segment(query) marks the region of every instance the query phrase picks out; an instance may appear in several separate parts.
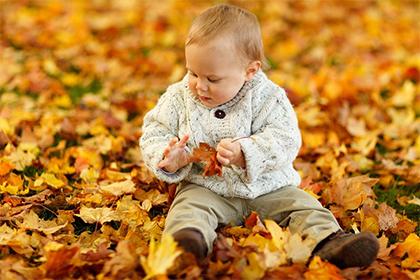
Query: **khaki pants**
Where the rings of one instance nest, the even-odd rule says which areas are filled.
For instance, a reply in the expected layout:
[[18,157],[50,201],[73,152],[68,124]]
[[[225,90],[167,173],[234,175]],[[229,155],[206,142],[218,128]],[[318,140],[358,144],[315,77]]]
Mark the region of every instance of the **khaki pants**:
[[318,243],[332,233],[337,231],[341,228],[338,223],[330,211],[322,206],[316,199],[304,191],[294,186],[287,186],[280,189],[254,199],[228,198],[219,195],[203,187],[193,184],[182,184],[177,188],[177,193],[169,211],[166,221],[164,234],[172,234],[184,228],[193,228],[199,230],[203,235],[208,247],[208,252],[212,251],[213,243],[216,238],[216,233],[215,231],[219,224],[232,224],[237,225],[243,222],[243,218],[248,216],[252,211],[256,211],[262,219],[271,219],[277,222],[282,226],[288,226],[292,233],[299,233],[304,236],[314,239]]

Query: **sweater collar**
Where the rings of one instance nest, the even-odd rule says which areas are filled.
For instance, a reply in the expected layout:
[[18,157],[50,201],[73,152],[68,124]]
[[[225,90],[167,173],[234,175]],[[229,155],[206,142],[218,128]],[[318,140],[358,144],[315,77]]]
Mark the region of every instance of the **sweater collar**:
[[[244,84],[237,94],[230,100],[225,103],[210,109],[224,109],[228,108],[234,105],[246,95],[249,91],[253,91],[259,88],[263,84],[264,84],[267,78],[264,72],[260,69],[254,76],[251,80],[245,82]],[[189,76],[187,73],[182,80],[182,82],[188,94],[196,104],[202,107],[209,109],[209,108],[203,105],[199,100],[191,91],[188,87]]]

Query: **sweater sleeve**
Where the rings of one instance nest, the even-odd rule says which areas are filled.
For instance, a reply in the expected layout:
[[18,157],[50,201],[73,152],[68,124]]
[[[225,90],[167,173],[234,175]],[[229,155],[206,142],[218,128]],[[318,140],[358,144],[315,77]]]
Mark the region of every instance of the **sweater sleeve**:
[[142,154],[143,160],[146,165],[155,175],[159,179],[171,183],[176,183],[182,181],[188,174],[191,168],[192,164],[190,164],[180,169],[174,173],[170,173],[158,168],[157,165],[163,158],[163,150],[167,147],[170,140],[174,137],[183,137],[178,135],[180,111],[182,107],[181,97],[181,93],[176,91],[176,86],[168,87],[168,91],[162,95],[155,107],[145,115],[142,128],[142,135],[139,141],[140,147]]
[[246,165],[246,172],[242,174],[242,178],[246,183],[250,183],[257,179],[263,173],[278,169],[282,169],[283,166],[292,164],[297,155],[301,145],[301,137],[295,112],[283,89],[279,88],[280,92],[277,91],[275,95],[269,97],[263,101],[263,104],[255,114],[256,116],[253,121],[252,128],[253,134],[250,138],[246,138],[239,140],[245,157]]

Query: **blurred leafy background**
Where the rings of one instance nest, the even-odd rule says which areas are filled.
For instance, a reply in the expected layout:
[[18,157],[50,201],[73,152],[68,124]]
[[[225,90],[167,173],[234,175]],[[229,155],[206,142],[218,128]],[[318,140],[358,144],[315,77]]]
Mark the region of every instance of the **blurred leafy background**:
[[[420,2],[416,0],[343,0],[268,0],[264,1],[116,0],[69,1],[53,0],[0,0],[0,272],[6,279],[73,278],[100,279],[158,277],[252,278],[300,277],[317,280],[322,275],[336,279],[371,278],[417,279],[420,257],[419,224],[420,138]],[[184,76],[184,42],[191,20],[208,6],[225,1],[252,10],[260,20],[265,48],[270,67],[267,71],[270,78],[286,89],[298,115],[304,144],[295,165],[303,179],[301,187],[315,196],[332,211],[345,229],[356,231],[372,230],[381,240],[381,251],[377,261],[370,268],[339,270],[316,259],[307,266],[297,263],[266,265],[268,256],[260,247],[250,246],[257,236],[266,237],[260,245],[270,241],[266,230],[254,215],[241,227],[219,228],[219,238],[214,251],[206,264],[197,265],[193,259],[172,262],[176,251],[167,252],[169,266],[160,271],[152,268],[162,266],[159,261],[153,262],[151,251],[160,249],[148,247],[150,238],[160,236],[175,187],[156,180],[143,165],[137,142],[144,113],[151,109],[159,96],[169,85]]]

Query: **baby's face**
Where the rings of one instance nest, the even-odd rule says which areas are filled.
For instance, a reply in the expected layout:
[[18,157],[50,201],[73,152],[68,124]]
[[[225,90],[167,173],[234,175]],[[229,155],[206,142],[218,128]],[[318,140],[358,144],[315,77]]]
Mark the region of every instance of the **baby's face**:
[[199,99],[202,104],[209,108],[213,108],[225,103],[233,98],[239,91],[243,85],[248,79],[246,75],[246,68],[240,58],[240,54],[234,49],[233,45],[229,40],[223,39],[214,40],[205,45],[193,44],[187,46],[185,50],[186,58],[186,66],[188,70],[189,80],[189,88]]

